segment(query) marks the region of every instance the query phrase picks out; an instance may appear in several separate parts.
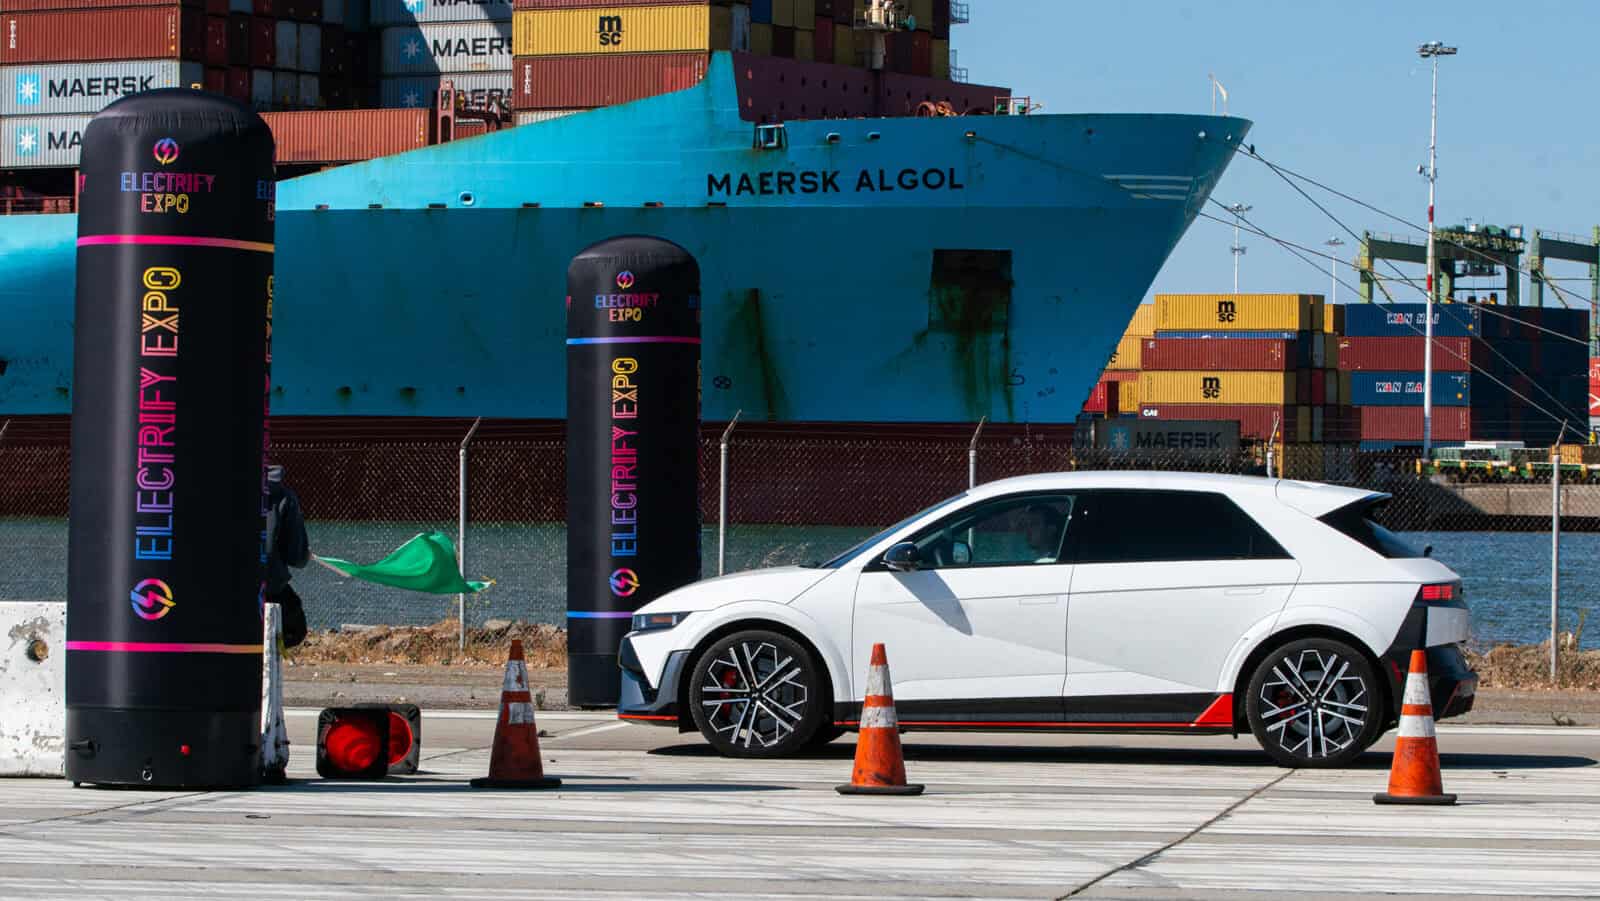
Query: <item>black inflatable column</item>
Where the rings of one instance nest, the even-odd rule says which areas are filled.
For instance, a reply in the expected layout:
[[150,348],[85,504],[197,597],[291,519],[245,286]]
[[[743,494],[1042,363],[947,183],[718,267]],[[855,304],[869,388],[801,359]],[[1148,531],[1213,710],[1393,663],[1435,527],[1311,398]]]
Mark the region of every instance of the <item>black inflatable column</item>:
[[265,410],[274,224],[273,138],[261,118],[240,103],[195,91],[172,89],[135,95],[110,105],[87,126],[82,150],[73,400],[67,636],[67,777],[75,782],[183,787],[245,786],[259,781]]
[[700,330],[700,273],[694,257],[673,243],[635,235],[603,241],[578,254],[568,269],[568,383],[567,406],[569,702],[580,707],[614,706],[619,694],[618,648],[636,609],[667,592],[697,580],[700,574],[698,472]]

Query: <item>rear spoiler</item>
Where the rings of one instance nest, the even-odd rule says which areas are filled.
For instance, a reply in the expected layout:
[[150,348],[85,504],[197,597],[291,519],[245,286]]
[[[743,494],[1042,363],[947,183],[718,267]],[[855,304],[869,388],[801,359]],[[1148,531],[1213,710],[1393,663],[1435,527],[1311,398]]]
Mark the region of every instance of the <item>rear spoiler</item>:
[[1364,489],[1288,480],[1280,480],[1276,487],[1276,494],[1280,502],[1313,518],[1319,518],[1337,510],[1358,504],[1369,506],[1388,502],[1392,496],[1387,493]]

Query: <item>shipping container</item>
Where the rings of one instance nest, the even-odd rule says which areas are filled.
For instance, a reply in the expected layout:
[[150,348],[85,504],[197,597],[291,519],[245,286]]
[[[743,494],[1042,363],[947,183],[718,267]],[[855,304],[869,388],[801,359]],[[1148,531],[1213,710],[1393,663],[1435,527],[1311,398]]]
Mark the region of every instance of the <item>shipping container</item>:
[[850,0],[814,0],[814,15],[820,19],[825,18],[830,19],[830,24],[838,6],[842,6],[849,7],[851,4]]
[[1206,404],[1154,404],[1147,402],[1139,407],[1141,418],[1165,420],[1219,420],[1239,423],[1241,438],[1258,441],[1273,440],[1306,443],[1311,442],[1312,414],[1310,408],[1292,405]]
[[562,118],[579,113],[589,111],[584,109],[572,109],[570,110],[537,110],[517,111],[514,115],[514,121],[517,126],[536,124]]
[[297,38],[297,64],[293,67],[303,73],[320,73],[322,66],[322,26],[314,24],[301,24]]
[[298,105],[299,87],[299,74],[291,71],[277,70],[273,74],[273,107],[280,109],[295,109]]
[[932,60],[931,77],[938,79],[946,79],[950,77],[950,44],[948,39],[933,38],[931,48]]
[[242,103],[248,104],[250,100],[250,71],[245,68],[229,68],[225,93],[228,97]]
[[1336,336],[1345,336],[1345,315],[1346,307],[1342,304],[1327,304],[1324,308],[1324,314],[1323,329],[1324,333]]
[[1102,372],[1101,379],[1106,381],[1127,382],[1135,382],[1139,379],[1140,370],[1133,370],[1107,369]]
[[708,60],[707,53],[692,53],[559,57],[529,57],[516,59],[513,79],[516,109],[570,109],[615,105],[663,93],[691,88],[705,78]]
[[1096,383],[1081,409],[1085,412],[1115,415],[1116,405],[1116,395],[1120,384],[1115,382],[1108,382],[1103,380]]
[[228,22],[226,16],[206,16],[204,23],[204,46],[201,58],[205,64],[211,66],[224,66],[228,64]]
[[640,7],[612,6],[578,9],[522,10],[514,13],[515,54],[521,56],[609,53],[707,51],[714,49],[710,7],[700,4]]
[[795,8],[795,0],[771,0],[771,21],[774,26],[792,28],[795,24],[796,13]]
[[344,27],[336,25],[323,25],[320,39],[322,48],[322,55],[320,72],[326,80],[347,80],[351,75],[350,60],[347,50]]
[[1156,308],[1154,304],[1148,303],[1141,303],[1135,310],[1124,335],[1139,337],[1150,337],[1155,335],[1156,323]]
[[[78,10],[99,10],[128,7],[187,7],[207,11],[207,0],[4,0],[0,7],[5,13],[36,11],[54,12]],[[226,0],[223,0],[222,12],[226,13]]]
[[836,65],[853,66],[857,64],[854,31],[849,25],[835,24],[833,42],[833,61]]
[[322,21],[329,25],[343,25],[346,20],[346,10],[347,0],[322,0]]
[[249,15],[236,13],[227,17],[226,57],[228,66],[249,66],[249,54],[252,20]]
[[910,56],[908,74],[930,77],[933,75],[932,66],[932,41],[930,33],[926,31],[917,31],[910,34]]
[[274,93],[274,74],[272,70],[264,69],[251,69],[250,74],[250,104],[259,111],[272,108]]
[[793,33],[794,38],[793,57],[796,61],[809,62],[816,61],[815,32],[796,28]]
[[294,71],[298,65],[300,57],[299,50],[300,26],[293,21],[280,20],[275,23],[275,37],[274,42],[276,61],[275,68],[285,71]]
[[[1345,337],[1419,337],[1423,335],[1426,323],[1426,305],[1421,303],[1387,304],[1379,303],[1345,305]],[[1434,306],[1434,337],[1472,337],[1482,333],[1482,314],[1479,307],[1474,305],[1441,303]]]
[[428,145],[431,114],[425,110],[348,110],[344,111],[283,112],[263,114],[276,142],[278,163],[315,163],[356,161],[391,155]]
[[279,14],[279,7],[278,0],[252,0],[252,15],[261,17],[274,18]]
[[1141,368],[1142,339],[1130,336],[1124,336],[1117,344],[1105,368],[1109,370],[1137,370]]
[[451,82],[456,90],[470,103],[477,106],[504,104],[508,109],[512,103],[512,72],[490,72],[486,73],[460,73],[425,76],[408,76],[382,79],[380,90],[380,103],[384,108],[431,109],[436,106],[437,93],[443,82]]
[[774,9],[774,0],[751,0],[751,22],[769,25],[773,23]]
[[[1326,372],[1320,369],[1309,370],[1309,403],[1316,405],[1320,409],[1321,405],[1337,402],[1328,398]],[[1316,433],[1320,431],[1314,421],[1313,431],[1314,435],[1313,440],[1320,440]],[[1335,390],[1333,394],[1337,395],[1337,377],[1334,381]]]
[[1296,402],[1296,376],[1294,372],[1215,371],[1143,371],[1139,380],[1141,400],[1146,404],[1178,403],[1183,404],[1292,404]]
[[834,26],[830,18],[814,18],[813,41],[814,59],[818,62],[832,62],[834,58]]
[[72,167],[78,165],[83,133],[93,116],[87,115],[61,115],[57,116],[23,116],[0,119],[0,168]]
[[1096,419],[1080,424],[1073,437],[1074,448],[1168,455],[1175,453],[1190,454],[1218,454],[1238,451],[1241,431],[1237,422],[1224,420],[1169,420],[1121,415],[1116,418]]
[[774,24],[773,30],[772,56],[787,59],[795,59],[795,30],[791,27]]
[[[1421,441],[1423,429],[1422,410],[1420,406],[1357,406],[1355,418],[1357,433],[1362,441]],[[1432,436],[1435,440],[1461,441],[1479,437],[1473,430],[1474,411],[1467,407],[1445,407],[1435,406],[1432,420]]]
[[276,64],[276,23],[272,19],[256,16],[251,18],[251,28],[249,50],[249,66],[253,68],[274,68]]
[[1156,294],[1157,330],[1170,329],[1270,330],[1305,331],[1322,329],[1322,297],[1318,295],[1294,294]]
[[816,10],[815,0],[794,0],[794,26],[799,30],[813,30],[815,26]]
[[910,0],[906,5],[911,18],[908,24],[915,29],[926,33],[931,30],[933,19],[933,0]]
[[[368,9],[370,24],[376,27],[422,23],[445,23],[487,21],[510,21],[513,13],[513,0],[370,0]],[[575,5],[569,0],[564,4],[569,7]]]
[[773,48],[773,26],[769,23],[757,22],[752,15],[749,40],[750,53],[760,56],[771,56]]
[[[1423,402],[1424,374],[1420,372],[1382,372],[1363,371],[1351,373],[1351,403],[1358,406],[1421,406]],[[1469,373],[1451,372],[1435,372],[1433,379],[1433,406],[1472,406],[1474,381]]]
[[46,62],[83,62],[104,60],[169,58],[201,61],[205,46],[205,17],[202,10],[173,7],[133,7],[82,11],[9,13],[0,15],[0,32],[7,38],[0,50],[0,65]]
[[52,115],[97,112],[109,103],[126,95],[161,88],[185,86],[202,82],[202,65],[171,60],[140,60],[134,61],[12,66],[0,70],[0,115]]
[[1142,347],[1141,366],[1149,370],[1238,370],[1283,371],[1304,368],[1311,366],[1310,340],[1240,339],[1220,340],[1197,338],[1172,338],[1162,337],[1138,339]]
[[510,22],[476,22],[388,28],[381,33],[382,74],[386,75],[427,74],[438,72],[509,71],[512,67]]
[[[1338,368],[1350,371],[1414,371],[1423,369],[1424,363],[1425,339],[1419,336],[1407,337],[1347,337],[1338,340]],[[1435,371],[1469,371],[1473,357],[1486,353],[1480,341],[1464,337],[1434,338],[1433,364]]]
[[298,78],[296,105],[303,109],[320,109],[323,105],[320,83],[320,75],[301,73]]

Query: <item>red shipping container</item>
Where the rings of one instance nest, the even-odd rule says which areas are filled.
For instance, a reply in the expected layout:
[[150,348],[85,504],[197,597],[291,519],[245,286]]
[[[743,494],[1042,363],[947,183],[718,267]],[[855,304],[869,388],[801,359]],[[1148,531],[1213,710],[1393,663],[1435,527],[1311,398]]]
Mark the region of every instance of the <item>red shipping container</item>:
[[1322,369],[1312,369],[1310,373],[1310,403],[1319,406],[1328,403],[1326,391],[1326,372]]
[[819,4],[818,15],[815,19],[814,42],[814,60],[819,63],[831,63],[834,58],[834,34],[831,16],[822,15]]
[[[188,7],[208,10],[215,0],[6,0],[0,7],[7,13],[33,11],[44,11],[99,10],[124,7]],[[222,14],[227,12],[227,1],[222,0]]]
[[1084,412],[1101,413],[1110,416],[1117,415],[1117,396],[1119,391],[1117,382],[1099,381],[1095,386],[1082,408]]
[[252,0],[252,11],[255,16],[260,16],[272,18],[276,18],[279,12],[279,4],[278,0]]
[[0,64],[141,59],[169,59],[202,60],[206,44],[206,18],[199,9],[132,7],[104,10],[52,12],[32,12],[0,15],[0,32],[7,40],[0,48]]
[[1140,364],[1146,370],[1269,371],[1286,371],[1293,368],[1297,355],[1291,341],[1268,339],[1229,339],[1217,340],[1194,338],[1147,338],[1142,341]]
[[428,145],[431,111],[423,109],[263,112],[262,117],[271,128],[277,147],[277,163],[311,163],[356,161],[394,154]]
[[275,44],[276,33],[275,20],[258,16],[251,18],[251,31],[249,45],[249,63],[250,67],[267,69],[274,68],[276,63]]
[[1168,404],[1150,405],[1141,406],[1140,417],[1160,420],[1235,421],[1240,422],[1241,438],[1267,441],[1272,435],[1276,424],[1279,441],[1287,437],[1292,443],[1297,434],[1300,407],[1290,406],[1239,404]]
[[704,79],[708,60],[705,53],[641,53],[604,56],[527,57],[514,60],[513,84],[515,108],[521,110],[589,108],[613,105],[691,87]]
[[[830,27],[838,5],[851,6],[851,0],[814,0],[814,13],[819,21],[825,19],[829,21]],[[821,30],[820,23],[817,30]]]
[[[1421,371],[1424,367],[1424,339],[1420,337],[1346,337],[1339,339],[1338,367],[1345,371]],[[1436,371],[1468,371],[1476,349],[1482,348],[1482,343],[1466,337],[1436,338],[1434,340],[1434,367]]]
[[247,66],[251,63],[249,51],[250,45],[252,21],[250,16],[243,14],[235,14],[228,17],[228,66]]
[[793,27],[775,25],[772,29],[772,56],[787,59],[793,59],[795,55],[795,31]]
[[227,69],[223,67],[206,67],[204,74],[204,89],[209,92],[221,95],[226,93]]
[[487,123],[481,120],[459,119],[455,121],[453,139],[458,140],[479,136],[487,133]]
[[1138,370],[1105,370],[1102,374],[1101,380],[1111,382],[1137,382],[1140,374]]
[[929,31],[919,31],[910,33],[910,65],[909,74],[927,77],[932,77],[932,37]]
[[204,0],[204,9],[208,15],[226,16],[230,13],[229,0]]
[[[1422,410],[1421,406],[1363,406],[1355,409],[1359,418],[1359,435],[1362,440],[1397,441],[1421,441],[1423,428]],[[1468,407],[1445,407],[1436,405],[1433,410],[1432,437],[1436,440],[1458,441],[1472,438],[1472,409]]]
[[207,16],[205,22],[205,51],[202,59],[208,66],[226,66],[228,62],[228,21],[225,17]]
[[227,70],[227,79],[225,93],[228,97],[238,101],[248,103],[250,99],[250,76],[249,69],[244,67],[235,67]]

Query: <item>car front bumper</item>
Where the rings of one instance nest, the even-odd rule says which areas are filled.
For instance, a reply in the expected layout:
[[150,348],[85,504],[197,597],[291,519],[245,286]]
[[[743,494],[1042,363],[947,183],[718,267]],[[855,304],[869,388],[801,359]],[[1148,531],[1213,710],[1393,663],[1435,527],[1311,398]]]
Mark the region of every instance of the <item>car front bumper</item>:
[[671,651],[665,663],[659,685],[652,689],[630,639],[625,636],[619,648],[618,664],[621,671],[621,684],[616,715],[622,720],[662,726],[678,726],[682,731],[693,727],[680,714],[678,700],[683,672],[689,658],[689,650]]

